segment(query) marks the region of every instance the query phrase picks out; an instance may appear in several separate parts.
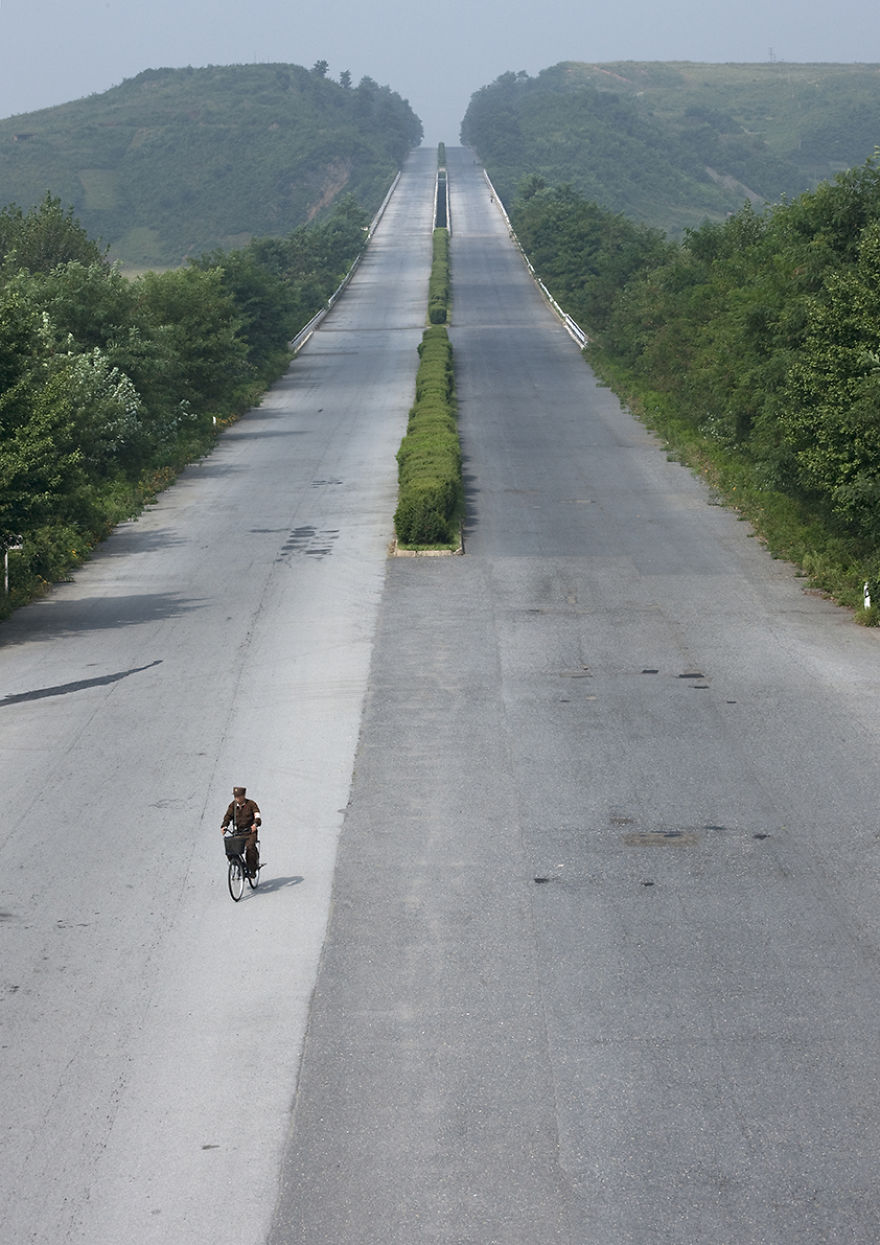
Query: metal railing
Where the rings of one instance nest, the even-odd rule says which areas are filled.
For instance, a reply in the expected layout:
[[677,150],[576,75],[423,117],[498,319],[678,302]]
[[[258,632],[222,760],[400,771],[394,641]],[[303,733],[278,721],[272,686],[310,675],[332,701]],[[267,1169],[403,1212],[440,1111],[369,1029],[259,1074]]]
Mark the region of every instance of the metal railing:
[[367,228],[363,247],[340,284],[328,299],[326,304],[288,344],[294,355],[298,353],[331,309],[351,280],[399,182],[401,174],[398,172],[382,203]]
[[504,220],[510,236],[517,248],[530,274],[540,290],[574,341],[583,349],[590,339],[571,316],[557,303],[537,273],[519,241],[501,200],[491,181],[487,172],[483,168],[483,175],[489,188],[492,200],[496,205]]

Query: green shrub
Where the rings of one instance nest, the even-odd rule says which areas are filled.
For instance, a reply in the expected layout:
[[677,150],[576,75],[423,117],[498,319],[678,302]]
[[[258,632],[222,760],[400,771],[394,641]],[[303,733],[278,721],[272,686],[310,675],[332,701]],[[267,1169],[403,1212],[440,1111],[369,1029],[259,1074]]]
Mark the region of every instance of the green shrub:
[[428,303],[428,318],[431,325],[441,325],[447,322],[450,290],[449,285],[449,239],[448,230],[444,228],[435,228],[433,235],[433,262],[429,280]]
[[446,545],[455,540],[455,515],[451,514],[449,481],[432,480],[420,480],[409,485],[401,497],[395,517],[395,524],[399,541],[406,545]]
[[445,328],[428,328],[418,349],[421,357],[416,380],[416,399],[409,416],[407,431],[398,453],[399,496],[395,525],[398,541],[406,546],[438,546],[458,543],[458,529],[463,506],[463,487],[461,471],[461,452],[456,421],[451,347]]

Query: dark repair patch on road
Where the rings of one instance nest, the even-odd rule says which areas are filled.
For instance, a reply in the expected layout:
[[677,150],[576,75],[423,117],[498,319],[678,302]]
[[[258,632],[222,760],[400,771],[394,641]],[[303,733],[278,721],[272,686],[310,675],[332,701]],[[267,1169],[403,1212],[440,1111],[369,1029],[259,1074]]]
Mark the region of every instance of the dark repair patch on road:
[[623,841],[626,846],[694,846],[700,842],[700,833],[693,830],[673,830],[631,832],[623,835]]

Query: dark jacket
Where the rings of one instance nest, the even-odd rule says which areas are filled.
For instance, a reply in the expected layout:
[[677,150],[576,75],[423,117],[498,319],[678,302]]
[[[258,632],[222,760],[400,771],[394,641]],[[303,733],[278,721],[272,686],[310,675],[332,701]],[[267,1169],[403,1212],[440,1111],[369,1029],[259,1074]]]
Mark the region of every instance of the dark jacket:
[[250,831],[256,822],[258,826],[261,820],[259,808],[255,801],[246,798],[239,804],[234,800],[229,804],[220,828],[224,829],[234,821],[235,828],[240,831]]

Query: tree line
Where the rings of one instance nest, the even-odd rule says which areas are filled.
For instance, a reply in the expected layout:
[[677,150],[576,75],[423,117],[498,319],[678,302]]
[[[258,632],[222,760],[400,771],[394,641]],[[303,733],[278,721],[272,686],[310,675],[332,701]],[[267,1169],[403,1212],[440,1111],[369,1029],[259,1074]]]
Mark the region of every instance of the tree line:
[[[546,187],[536,177],[524,181],[510,215],[521,242],[548,288],[591,336],[588,357],[602,376],[742,508],[774,551],[800,564],[817,585],[849,604],[858,605],[866,579],[880,601],[880,162],[872,159],[792,201],[784,201],[760,214],[748,205],[726,220],[686,231],[680,243],[594,205],[569,188]],[[864,619],[877,622],[876,605]]]
[[341,201],[327,219],[283,237],[256,239],[237,251],[206,253],[184,267],[126,280],[62,202],[49,194],[39,206],[26,212],[13,205],[0,210],[0,541],[5,548],[23,535],[23,550],[10,559],[10,598],[0,609],[27,599],[44,583],[62,578],[118,521],[133,514],[186,463],[209,449],[217,427],[243,413],[288,366],[289,342],[324,304],[363,247],[367,216],[351,196]]
[[473,95],[462,123],[462,140],[479,154],[504,202],[510,203],[522,178],[537,173],[553,186],[568,182],[586,198],[678,237],[707,218],[722,221],[747,199],[762,204],[807,192],[842,169],[857,165],[875,150],[880,83],[874,66],[623,62],[603,64],[564,62],[532,76],[508,71]]
[[252,237],[281,236],[310,221],[341,193],[351,193],[372,215],[399,167],[422,136],[421,123],[405,100],[367,76],[354,86],[347,70],[335,82],[327,76],[327,62],[319,61],[312,70],[291,63],[149,69],[105,92],[35,113],[0,121],[0,180],[6,197],[29,209],[39,203],[48,188],[72,207],[85,230],[109,243],[111,256],[134,270],[176,266],[212,247],[237,248]]

